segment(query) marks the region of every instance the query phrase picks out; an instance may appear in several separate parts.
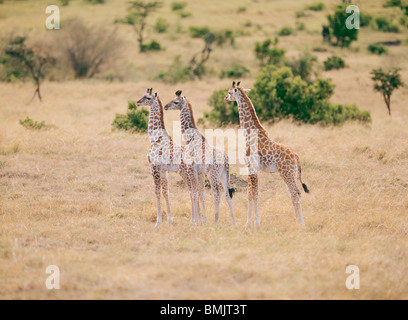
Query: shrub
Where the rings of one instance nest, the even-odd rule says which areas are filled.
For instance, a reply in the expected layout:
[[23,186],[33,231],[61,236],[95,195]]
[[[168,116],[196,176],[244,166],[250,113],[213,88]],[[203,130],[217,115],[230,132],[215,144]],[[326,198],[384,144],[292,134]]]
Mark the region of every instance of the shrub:
[[401,16],[399,20],[400,24],[405,27],[408,27],[408,16],[404,15],[405,16]]
[[228,90],[218,90],[214,91],[209,100],[209,105],[213,107],[212,112],[204,112],[204,119],[210,122],[221,126],[229,124],[239,124],[239,116],[238,109],[235,102],[228,102],[224,100],[224,99],[228,92]]
[[175,11],[183,10],[187,5],[187,3],[185,2],[173,2],[171,5],[172,10]]
[[237,9],[237,13],[243,13],[247,11],[247,8],[245,7],[240,7]]
[[[319,123],[323,125],[338,125],[343,123],[348,120],[355,120],[363,122],[371,122],[371,117],[369,112],[361,111],[354,105],[332,105],[329,100],[333,94],[335,86],[328,80],[320,78],[313,82],[307,83],[298,76],[294,78],[290,69],[286,67],[278,69],[274,66],[270,65],[263,68],[258,76],[253,89],[249,94],[253,102],[259,118],[265,121],[276,121],[280,119],[289,118],[298,123],[308,123],[312,124]],[[234,124],[239,123],[239,118],[238,109],[235,103],[232,105],[223,101],[226,94],[225,90],[220,90],[213,93],[209,102],[214,109],[205,115],[205,119],[224,125],[229,123]]]
[[367,49],[368,49],[368,51],[374,54],[381,55],[386,54],[388,53],[388,49],[381,44],[370,44]]
[[305,13],[302,9],[301,11],[297,11],[296,14],[296,18],[300,18],[305,16]]
[[309,53],[305,53],[297,59],[294,60],[288,63],[288,64],[291,69],[294,76],[299,76],[304,80],[308,82],[310,81],[313,71],[314,65],[317,61],[317,58]]
[[402,0],[387,0],[383,5],[384,8],[393,7],[402,7],[403,5]]
[[336,56],[331,56],[333,57],[329,57],[325,62],[324,60],[324,69],[327,71],[335,69],[336,70],[341,69],[346,67],[345,61],[340,57]]
[[67,6],[69,4],[70,0],[60,0],[60,1],[63,6]]
[[159,18],[156,23],[154,28],[157,33],[165,33],[167,30],[169,26],[168,22],[164,19],[163,18]]
[[319,2],[314,4],[313,4],[306,7],[307,10],[317,11],[321,11],[325,9],[325,4],[321,2]]
[[104,4],[105,2],[105,0],[83,0],[86,2],[92,4]]
[[24,120],[20,120],[19,123],[24,127],[28,129],[41,130],[49,127],[50,126],[46,125],[45,121],[40,121],[42,122],[35,121],[28,117]]
[[163,49],[160,44],[156,41],[155,40],[151,40],[150,42],[144,45],[144,52],[153,51],[159,51]]
[[126,114],[116,114],[115,118],[112,123],[114,129],[122,130],[134,132],[146,132],[148,129],[149,115],[149,111],[145,109],[137,107],[135,101],[128,101],[128,109]]
[[376,25],[378,30],[385,32],[398,33],[399,33],[399,27],[391,22],[391,20],[386,17],[377,17],[375,20]]
[[288,36],[293,34],[293,29],[291,27],[285,26],[278,32],[279,37],[280,36]]
[[249,73],[249,68],[248,70],[245,66],[237,64],[229,68],[222,71],[220,75],[221,78],[235,78],[235,79],[244,77],[245,75]]
[[360,12],[360,27],[365,27],[369,26],[373,19],[373,17],[369,14],[362,12]]
[[178,12],[179,16],[182,18],[187,18],[191,16],[192,14],[192,13],[187,11],[181,10],[179,11]]
[[349,47],[352,41],[356,41],[358,37],[358,29],[348,29],[346,25],[346,21],[349,16],[346,12],[347,4],[343,5],[337,5],[333,15],[329,15],[327,16],[329,23],[331,33],[336,39],[336,45],[343,47]]
[[260,65],[263,66],[268,64],[281,65],[285,62],[285,50],[278,47],[279,40],[276,37],[275,40],[268,39],[263,42],[257,42],[255,46],[255,50],[256,58],[260,61]]
[[220,46],[229,41],[232,46],[235,42],[235,36],[233,31],[228,29],[223,30],[219,31],[212,31],[209,27],[205,26],[202,27],[190,26],[189,29],[190,34],[192,38],[201,38],[205,41],[209,43],[215,43]]
[[162,72],[159,73],[156,78],[161,81],[165,82],[166,83],[175,84],[181,82],[185,82],[189,80],[190,78],[190,71],[189,67],[183,65],[181,61],[181,55],[177,55],[173,61],[172,65],[170,66],[168,71]]

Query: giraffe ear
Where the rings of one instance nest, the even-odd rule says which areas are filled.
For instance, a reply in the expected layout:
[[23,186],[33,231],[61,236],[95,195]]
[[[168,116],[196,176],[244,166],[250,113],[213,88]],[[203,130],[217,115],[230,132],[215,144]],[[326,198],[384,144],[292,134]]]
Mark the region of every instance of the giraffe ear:
[[154,95],[155,98],[159,97],[158,96],[158,92],[155,92]]

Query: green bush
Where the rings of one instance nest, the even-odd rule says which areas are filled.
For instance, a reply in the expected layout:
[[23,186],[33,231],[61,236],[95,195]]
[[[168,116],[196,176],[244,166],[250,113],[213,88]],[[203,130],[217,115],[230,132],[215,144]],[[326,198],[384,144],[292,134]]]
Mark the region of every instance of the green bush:
[[145,109],[137,107],[135,101],[128,101],[128,109],[126,114],[116,114],[115,118],[112,123],[114,129],[122,130],[134,132],[146,132],[148,129],[149,115],[149,111]]
[[314,65],[317,61],[317,58],[309,53],[303,53],[299,58],[287,63],[289,67],[290,67],[294,76],[300,76],[304,81],[308,82],[312,79],[311,78],[313,71]]
[[325,9],[325,4],[321,2],[319,2],[314,4],[313,4],[306,7],[307,10],[317,11],[321,11]]
[[154,28],[157,33],[165,33],[167,30],[169,26],[168,22],[164,19],[162,18],[161,18],[157,19],[157,20]]
[[336,45],[343,47],[349,47],[352,41],[356,41],[358,38],[358,29],[348,29],[346,25],[346,21],[350,15],[346,13],[347,4],[337,6],[333,15],[329,15],[327,16],[330,28],[331,33],[336,39]]
[[366,27],[370,25],[373,19],[372,15],[362,12],[360,12],[360,27]]
[[399,29],[398,25],[393,24],[391,20],[386,17],[378,17],[375,19],[375,23],[377,27],[377,29],[384,32],[399,33],[400,30]]
[[178,15],[182,18],[187,18],[191,16],[192,14],[192,13],[187,11],[181,10],[179,12],[178,10]]
[[236,79],[244,77],[245,75],[249,73],[249,68],[248,70],[245,66],[237,64],[229,68],[222,71],[220,75],[220,78],[232,78]]
[[192,38],[201,38],[207,42],[213,43],[214,42],[218,45],[220,46],[227,42],[228,42],[232,45],[234,45],[235,41],[235,35],[233,31],[228,29],[223,30],[219,31],[212,31],[209,27],[205,26],[202,27],[190,26],[189,29],[190,34]]
[[296,18],[300,18],[305,16],[305,12],[302,10],[298,11],[296,13]]
[[24,127],[28,129],[41,130],[49,127],[50,126],[46,125],[45,121],[40,121],[42,122],[35,121],[28,117],[24,120],[20,120],[19,123]]
[[83,0],[86,2],[92,4],[104,4],[105,2],[105,0]]
[[155,77],[159,80],[163,82],[172,84],[181,83],[188,81],[190,78],[190,71],[189,67],[183,65],[181,61],[181,55],[177,55],[179,56],[176,56],[171,66],[170,66],[168,71],[161,72]]
[[387,0],[383,5],[384,8],[393,7],[402,7],[403,5],[402,0]]
[[[253,102],[259,118],[264,121],[276,121],[280,119],[289,118],[298,123],[307,123],[314,124],[319,123],[323,125],[338,125],[343,123],[348,120],[355,120],[363,122],[371,122],[371,117],[369,112],[361,111],[354,105],[350,105],[344,106],[331,104],[329,100],[333,95],[335,86],[328,80],[320,78],[313,82],[307,83],[298,76],[294,78],[290,69],[286,67],[278,69],[274,66],[270,65],[263,68],[257,79],[253,89],[249,94]],[[223,125],[231,123],[235,124],[239,122],[238,109],[236,105],[224,102],[226,91],[220,90],[213,93],[209,102],[213,109],[211,112],[205,114],[205,119]]]
[[257,42],[255,46],[255,53],[256,57],[259,61],[261,66],[271,64],[280,66],[284,64],[286,60],[285,59],[285,50],[278,47],[279,40],[276,37],[275,40],[268,39],[262,42]]
[[228,92],[228,90],[218,90],[214,91],[209,100],[209,105],[213,107],[212,112],[204,112],[204,120],[208,120],[210,122],[221,126],[229,124],[239,124],[239,115],[237,106],[235,102],[228,102],[224,100],[224,99]]
[[327,71],[335,69],[336,70],[341,69],[346,67],[345,61],[340,57],[336,56],[331,56],[333,57],[329,57],[325,62],[324,60],[324,69]]
[[401,16],[399,20],[400,24],[403,26],[408,28],[408,16],[406,15],[402,16]]
[[285,26],[278,32],[279,37],[280,36],[288,36],[293,34],[293,29],[291,27]]
[[388,53],[388,49],[384,46],[381,44],[370,44],[367,49],[368,49],[368,51],[374,54],[381,55],[386,54]]
[[150,51],[159,51],[163,49],[159,43],[157,41],[153,40],[152,41],[144,45],[143,46],[145,52]]
[[237,13],[243,13],[247,11],[247,8],[245,7],[240,7],[237,9]]
[[60,0],[60,1],[63,6],[67,6],[69,4],[70,0]]
[[179,11],[184,9],[187,5],[187,3],[185,2],[173,2],[171,5],[172,10],[175,11]]

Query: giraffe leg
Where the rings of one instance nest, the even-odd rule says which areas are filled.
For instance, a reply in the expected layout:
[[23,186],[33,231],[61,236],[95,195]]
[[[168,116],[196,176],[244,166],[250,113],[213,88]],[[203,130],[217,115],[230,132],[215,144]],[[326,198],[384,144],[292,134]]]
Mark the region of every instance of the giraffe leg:
[[203,222],[207,224],[207,220],[205,208],[205,175],[203,174],[199,174],[198,177],[198,188],[199,196],[201,204],[203,217]]
[[287,184],[288,188],[292,201],[297,219],[299,224],[303,227],[305,226],[302,214],[301,207],[301,194],[296,182],[296,178],[290,174],[287,174],[281,173],[281,175],[286,184]]
[[152,173],[155,185],[155,190],[157,206],[157,221],[155,227],[159,227],[162,222],[161,207],[161,175],[160,168],[157,166],[152,166]]
[[161,190],[166,202],[167,210],[167,220],[169,225],[173,224],[172,223],[172,218],[169,200],[169,189],[168,184],[167,171],[165,171],[161,173]]
[[189,166],[180,166],[180,174],[182,177],[185,183],[189,189],[191,204],[191,220],[190,224],[191,226],[195,224],[197,220],[196,216],[197,214],[197,196],[196,181],[195,172],[193,168]]
[[235,216],[234,215],[232,201],[232,197],[231,199],[229,188],[230,190],[229,179],[228,174],[226,170],[224,170],[221,177],[221,181],[225,192],[226,198],[227,201],[230,209],[232,220],[233,227],[234,226],[236,226]]
[[213,193],[215,209],[215,225],[219,224],[218,223],[219,217],[219,209],[221,197],[221,193],[220,189],[219,180],[217,179],[215,174],[211,172],[209,175],[209,178],[211,186]]
[[252,226],[252,208],[253,200],[252,181],[250,177],[250,176],[248,176],[248,188],[247,192],[248,202],[248,214],[246,226],[249,228],[253,227]]
[[252,198],[253,203],[254,207],[255,219],[255,227],[258,228],[260,227],[260,222],[258,208],[258,175],[254,174],[252,175],[250,175],[249,178],[251,180]]

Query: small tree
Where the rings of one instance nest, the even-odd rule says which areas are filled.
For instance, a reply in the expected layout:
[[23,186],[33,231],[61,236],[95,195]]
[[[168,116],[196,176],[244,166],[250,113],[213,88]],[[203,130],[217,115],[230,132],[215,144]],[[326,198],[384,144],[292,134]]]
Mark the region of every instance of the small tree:
[[351,43],[353,41],[357,40],[358,36],[358,29],[348,29],[346,25],[346,21],[349,16],[346,12],[347,5],[341,5],[337,6],[333,15],[327,15],[331,32],[336,39],[336,44],[341,47],[348,47]]
[[273,39],[275,40],[268,39],[263,42],[257,42],[255,48],[256,58],[260,61],[260,65],[263,66],[271,64],[276,65],[282,65],[285,60],[285,50],[277,46],[279,42],[278,38]]
[[130,25],[133,25],[137,33],[139,48],[140,52],[145,52],[146,48],[144,44],[144,32],[146,28],[147,24],[147,19],[150,14],[162,6],[161,2],[156,1],[150,2],[136,1],[132,1],[134,2],[130,2],[129,13],[124,22]]
[[388,71],[384,71],[380,68],[378,69],[374,69],[370,74],[373,76],[371,77],[374,82],[374,90],[379,92],[382,94],[388,110],[389,116],[391,116],[391,97],[394,91],[395,90],[405,85],[404,84],[399,73],[401,69],[397,68],[394,68]]
[[25,42],[26,38],[24,37],[18,37],[11,40],[8,45],[4,49],[4,53],[8,58],[3,60],[10,64],[14,70],[20,70],[20,73],[30,76],[34,80],[36,87],[32,100],[33,100],[37,94],[40,101],[42,100],[40,90],[41,81],[45,76],[47,68],[55,59],[39,47],[33,46],[27,46]]

